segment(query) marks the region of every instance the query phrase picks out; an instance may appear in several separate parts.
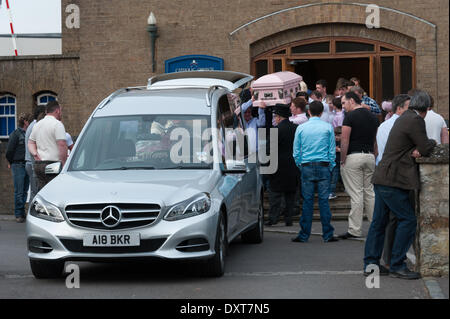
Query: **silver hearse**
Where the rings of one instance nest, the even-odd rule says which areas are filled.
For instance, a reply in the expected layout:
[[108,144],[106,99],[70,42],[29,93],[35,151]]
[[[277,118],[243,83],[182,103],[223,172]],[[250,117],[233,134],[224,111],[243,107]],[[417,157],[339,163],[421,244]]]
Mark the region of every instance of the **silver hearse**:
[[[161,75],[150,78],[147,86],[118,90],[101,102],[92,114],[83,129],[69,158],[63,168],[57,163],[47,166],[46,173],[58,175],[38,193],[31,203],[27,220],[27,239],[31,269],[36,278],[48,278],[62,276],[65,261],[98,261],[156,257],[176,260],[197,258],[204,268],[205,275],[220,276],[224,273],[227,244],[240,235],[245,242],[258,243],[263,242],[263,192],[258,163],[249,160],[250,152],[246,138],[236,137],[243,129],[243,122],[233,91],[252,79],[251,75],[225,71],[196,71]],[[232,156],[225,155],[231,149]]]

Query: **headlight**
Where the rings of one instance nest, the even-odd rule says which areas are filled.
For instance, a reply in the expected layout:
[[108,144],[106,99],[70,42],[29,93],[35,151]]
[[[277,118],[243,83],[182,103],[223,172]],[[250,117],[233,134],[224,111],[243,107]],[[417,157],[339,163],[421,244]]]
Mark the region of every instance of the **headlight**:
[[55,222],[60,222],[64,221],[64,218],[60,210],[55,206],[36,196],[30,206],[30,211],[29,211],[32,216],[36,217]]
[[208,212],[211,206],[211,201],[209,193],[204,193],[200,195],[173,206],[166,215],[164,219],[169,221],[173,221],[195,216]]

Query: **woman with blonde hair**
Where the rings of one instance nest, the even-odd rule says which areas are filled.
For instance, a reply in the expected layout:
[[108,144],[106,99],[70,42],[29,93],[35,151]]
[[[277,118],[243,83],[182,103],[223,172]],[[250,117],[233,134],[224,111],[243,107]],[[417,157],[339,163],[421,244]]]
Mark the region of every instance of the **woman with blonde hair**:
[[306,83],[303,81],[301,81],[300,84],[300,91],[303,92],[308,92],[308,88]]

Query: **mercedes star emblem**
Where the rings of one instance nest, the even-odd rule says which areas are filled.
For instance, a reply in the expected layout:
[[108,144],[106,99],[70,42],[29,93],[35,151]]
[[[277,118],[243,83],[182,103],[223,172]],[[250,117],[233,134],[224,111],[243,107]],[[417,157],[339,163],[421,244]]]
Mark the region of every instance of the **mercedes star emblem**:
[[120,223],[122,215],[120,210],[118,207],[114,206],[107,206],[102,210],[101,217],[102,224],[109,228],[112,228],[116,226]]

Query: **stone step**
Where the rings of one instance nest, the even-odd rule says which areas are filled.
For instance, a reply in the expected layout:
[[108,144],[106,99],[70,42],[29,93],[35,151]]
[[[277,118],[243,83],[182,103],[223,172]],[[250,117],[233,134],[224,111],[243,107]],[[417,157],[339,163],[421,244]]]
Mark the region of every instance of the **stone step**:
[[[351,205],[349,204],[343,203],[341,204],[336,204],[330,205],[330,209],[332,212],[335,211],[347,211],[349,212],[351,208]],[[319,212],[319,206],[316,202],[316,204],[314,204],[313,208],[315,212]],[[264,210],[267,211],[269,211],[270,207],[268,204],[265,204],[264,206]],[[300,205],[300,212],[302,208],[303,207],[301,202]]]
[[[346,210],[331,210],[332,215],[332,219],[347,219],[350,211],[349,209],[344,209]],[[314,210],[313,217],[316,220],[320,219],[320,214],[319,210]],[[299,211],[295,216],[294,214],[294,219],[296,219],[298,220],[301,213],[301,211]],[[267,220],[268,218],[268,210],[265,209],[265,213],[264,215]]]
[[[347,220],[351,208],[350,199],[347,193],[343,192],[337,192],[337,198],[333,200],[329,200],[330,209],[332,214],[332,220]],[[320,216],[319,205],[317,199],[317,195],[315,196],[314,205],[313,220],[320,220]],[[269,205],[268,194],[267,191],[264,195],[264,205],[265,219],[268,219]],[[293,218],[294,221],[298,221],[301,213],[302,201],[300,203],[300,210]]]
[[[338,200],[340,198],[350,199],[350,197],[346,192],[342,191],[337,191],[336,194],[338,196]],[[264,193],[264,198],[267,199],[269,198],[269,193],[267,192]],[[316,198],[318,197],[317,193],[315,193],[314,197]]]
[[[348,220],[348,212],[333,212],[332,210],[332,220],[337,221],[344,221]],[[313,216],[313,220],[316,221],[320,221],[320,214],[318,213],[314,213]],[[299,213],[298,215],[294,215],[292,218],[293,222],[298,222],[300,218],[301,215]],[[267,213],[264,215],[264,219],[268,221],[269,217]],[[280,216],[280,221],[283,221],[283,216]],[[364,219],[366,220],[365,216]]]

